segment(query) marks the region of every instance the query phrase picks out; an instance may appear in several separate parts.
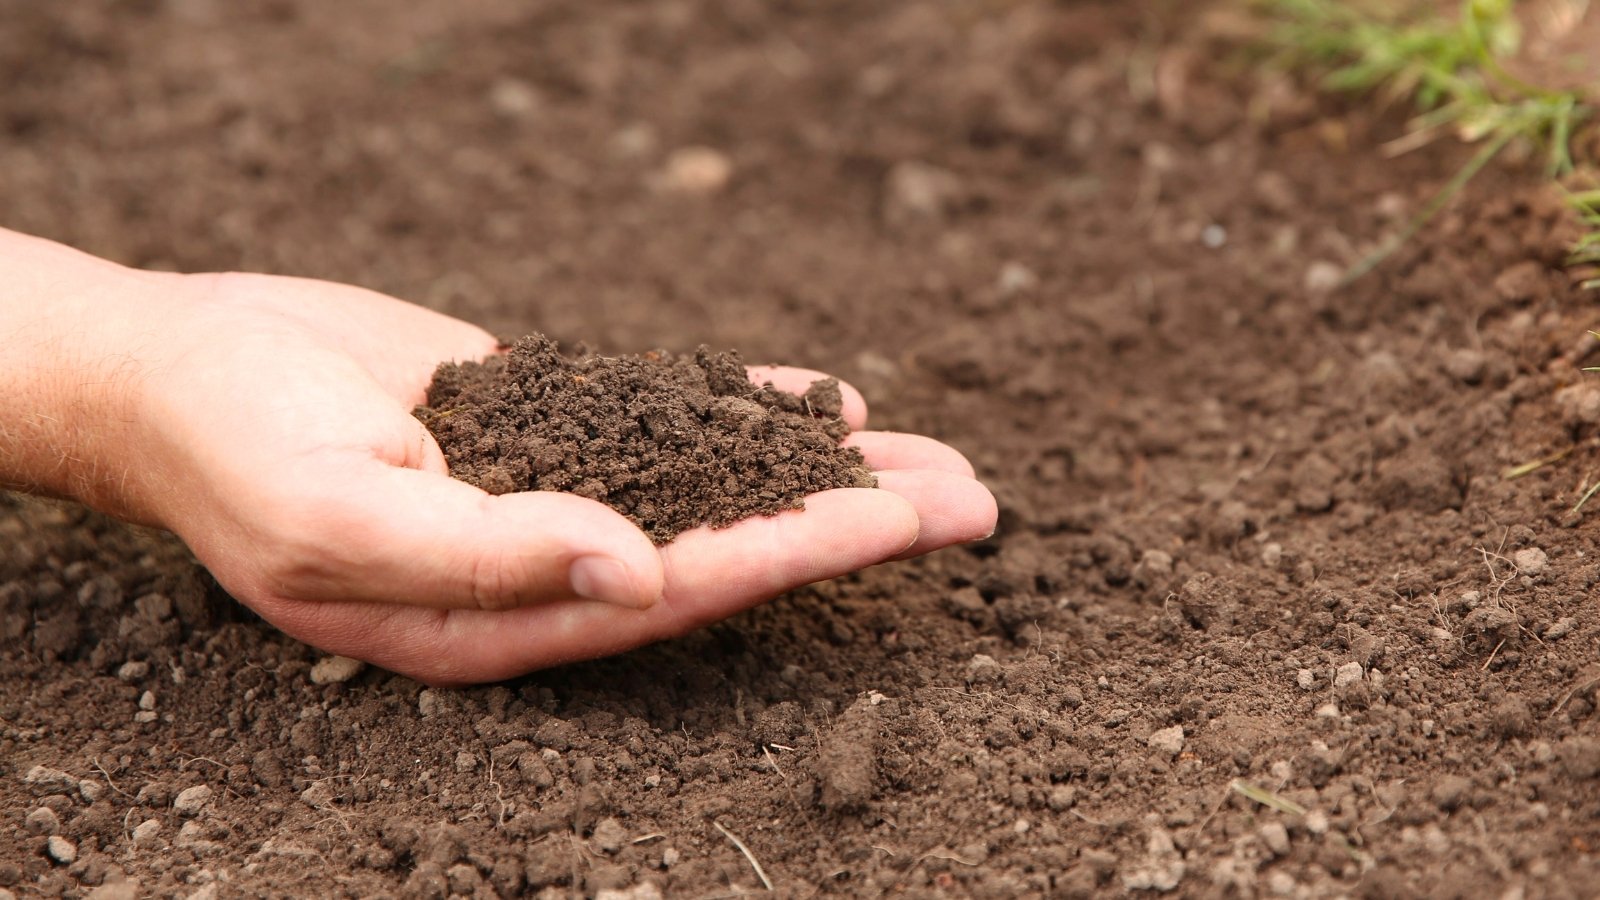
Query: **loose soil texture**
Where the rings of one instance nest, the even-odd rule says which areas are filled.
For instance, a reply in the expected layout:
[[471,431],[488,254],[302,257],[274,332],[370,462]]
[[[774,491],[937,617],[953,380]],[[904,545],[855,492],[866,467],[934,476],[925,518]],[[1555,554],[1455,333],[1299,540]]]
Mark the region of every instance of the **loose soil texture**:
[[1529,161],[1495,166],[1373,276],[1335,292],[1336,275],[1414,215],[1472,152],[1444,141],[1392,160],[1374,151],[1405,128],[1400,117],[1324,103],[1229,44],[1234,3],[954,0],[950,2],[450,2],[126,0],[91,4],[0,0],[0,222],[133,264],[196,270],[242,268],[354,281],[511,333],[621,348],[737,346],[752,359],[829,370],[863,389],[878,427],[930,433],[964,450],[1002,500],[1002,530],[991,540],[817,585],[682,640],[492,686],[450,693],[333,660],[279,635],[221,593],[173,540],[60,507],[12,498],[0,506],[0,889],[28,896],[200,896],[727,897],[764,891],[755,860],[780,896],[1593,897],[1600,877],[1599,503],[1573,508],[1600,471],[1596,304],[1562,267],[1572,222]]
[[441,365],[427,391],[427,404],[415,410],[443,449],[452,475],[494,494],[532,490],[566,491],[605,503],[631,519],[660,544],[695,526],[723,527],[750,516],[803,508],[805,495],[835,488],[877,486],[859,450],[838,444],[849,432],[837,379],[816,381],[803,396],[752,383],[737,353],[713,353],[703,345],[691,358],[654,350],[641,356],[604,357],[586,351],[567,359],[552,340],[537,334],[519,339],[502,358]]

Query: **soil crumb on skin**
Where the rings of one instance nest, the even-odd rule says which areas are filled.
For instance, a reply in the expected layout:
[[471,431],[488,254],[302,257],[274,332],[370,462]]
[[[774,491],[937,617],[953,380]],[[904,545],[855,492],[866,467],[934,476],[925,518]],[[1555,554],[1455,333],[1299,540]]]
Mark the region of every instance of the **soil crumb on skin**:
[[452,475],[494,494],[535,490],[564,491],[600,501],[629,517],[659,544],[697,526],[725,527],[745,518],[803,508],[805,495],[840,487],[876,487],[876,482],[859,451],[839,444],[850,431],[842,416],[842,397],[836,379],[819,380],[802,396],[751,382],[737,352],[714,353],[703,346],[692,356],[656,352],[608,358],[585,351],[567,357],[550,338],[534,333],[517,341],[506,355],[483,361],[441,364],[428,388],[426,405],[414,411],[443,448]]

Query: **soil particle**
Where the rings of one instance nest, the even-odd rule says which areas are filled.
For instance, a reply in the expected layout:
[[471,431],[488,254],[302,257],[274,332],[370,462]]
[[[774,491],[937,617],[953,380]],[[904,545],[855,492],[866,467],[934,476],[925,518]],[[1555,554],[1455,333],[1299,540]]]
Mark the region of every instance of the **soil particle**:
[[57,835],[51,835],[45,845],[45,854],[54,862],[61,865],[70,865],[78,858],[78,847],[76,843],[64,837]]
[[820,786],[818,801],[825,810],[840,813],[859,811],[873,798],[878,780],[879,708],[866,697],[857,700],[839,716],[818,752],[816,771]]
[[320,660],[312,667],[309,676],[312,683],[320,685],[346,683],[363,671],[364,665],[361,661],[341,656],[330,656]]
[[197,785],[185,789],[178,793],[173,802],[174,811],[183,816],[193,817],[199,815],[211,801],[214,791],[209,785]]
[[437,438],[454,476],[496,494],[530,490],[567,491],[603,502],[630,518],[660,544],[696,526],[723,527],[748,517],[802,508],[805,495],[833,488],[876,486],[858,450],[837,444],[848,432],[837,382],[823,379],[801,396],[751,384],[737,355],[701,349],[691,357],[657,351],[638,356],[605,357],[586,352],[563,357],[554,342],[539,334],[520,339],[505,355],[478,362],[442,364],[417,415]]

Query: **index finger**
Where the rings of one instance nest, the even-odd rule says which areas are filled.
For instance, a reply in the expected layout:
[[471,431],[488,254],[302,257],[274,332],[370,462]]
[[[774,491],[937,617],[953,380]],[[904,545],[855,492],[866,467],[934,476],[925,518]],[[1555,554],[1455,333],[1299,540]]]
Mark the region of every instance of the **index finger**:
[[[771,383],[780,390],[803,395],[814,382],[834,376],[819,371],[803,368],[783,366],[746,366],[752,382],[758,385]],[[868,414],[866,402],[858,390],[848,383],[840,380],[839,385],[843,402],[842,416],[851,429],[858,431],[865,428]]]

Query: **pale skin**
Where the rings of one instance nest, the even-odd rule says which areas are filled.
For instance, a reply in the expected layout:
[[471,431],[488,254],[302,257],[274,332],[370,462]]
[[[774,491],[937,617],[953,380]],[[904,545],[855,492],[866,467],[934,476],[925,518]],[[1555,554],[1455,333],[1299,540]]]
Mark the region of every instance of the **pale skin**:
[[[847,384],[845,416],[858,431],[850,437],[878,474],[880,489],[838,489],[808,496],[805,510],[751,519],[720,530],[696,529],[659,548],[627,519],[595,501],[548,491],[492,496],[452,478],[433,438],[411,415],[439,361],[480,359],[499,350],[498,341],[476,326],[371,291],[335,283],[251,274],[180,275],[128,269],[51,242],[0,230],[0,486],[78,501],[111,515],[176,533],[228,591],[282,631],[326,651],[359,658],[433,684],[454,685],[502,679],[552,665],[616,653],[716,622],[800,585],[989,535],[995,527],[996,504],[961,453],[924,436],[865,431],[866,406]],[[820,373],[794,368],[759,368],[751,378],[802,392]]]

